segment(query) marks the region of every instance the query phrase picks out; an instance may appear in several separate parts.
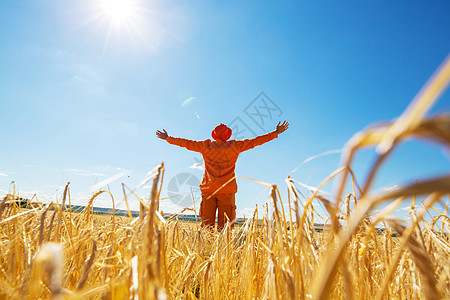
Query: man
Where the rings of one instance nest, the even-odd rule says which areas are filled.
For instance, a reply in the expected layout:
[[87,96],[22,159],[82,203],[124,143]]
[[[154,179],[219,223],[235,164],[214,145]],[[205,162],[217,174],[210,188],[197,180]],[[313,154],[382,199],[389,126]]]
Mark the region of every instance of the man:
[[232,130],[223,124],[217,125],[212,132],[213,142],[209,139],[202,141],[196,141],[180,138],[170,137],[165,130],[156,132],[157,137],[165,140],[171,144],[186,148],[189,150],[201,153],[205,164],[205,172],[200,187],[202,198],[199,212],[201,219],[202,227],[208,226],[215,227],[216,212],[218,209],[218,231],[223,228],[227,217],[233,225],[236,215],[235,194],[237,191],[237,185],[235,177],[235,165],[239,155],[242,152],[263,144],[278,137],[278,135],[287,130],[290,125],[285,120],[282,124],[278,123],[275,130],[269,133],[251,139],[239,140],[228,140],[231,136]]

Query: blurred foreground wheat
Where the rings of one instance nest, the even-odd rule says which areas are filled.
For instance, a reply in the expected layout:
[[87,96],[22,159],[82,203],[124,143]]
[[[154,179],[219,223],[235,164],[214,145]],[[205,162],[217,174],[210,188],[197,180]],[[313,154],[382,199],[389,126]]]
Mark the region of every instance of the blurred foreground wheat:
[[[201,229],[198,225],[179,222],[176,216],[166,221],[157,210],[162,180],[163,164],[154,173],[150,202],[140,198],[143,215],[135,219],[114,216],[97,216],[92,213],[93,200],[104,191],[94,194],[83,213],[74,213],[67,209],[66,199],[70,199],[68,183],[62,197],[62,205],[41,205],[31,209],[22,209],[15,204],[15,192],[4,198],[0,205],[0,298],[113,299],[412,299],[450,299],[450,221],[448,213],[450,186],[450,174],[439,178],[425,179],[386,193],[371,193],[371,184],[384,160],[405,139],[418,137],[439,143],[448,150],[450,146],[450,114],[426,117],[428,111],[450,81],[450,58],[448,58],[401,116],[391,124],[370,128],[355,135],[346,145],[341,167],[324,180],[324,184],[336,177],[340,181],[334,201],[326,198],[319,192],[322,185],[311,195],[303,198],[291,178],[287,177],[289,211],[285,211],[277,186],[268,184],[273,214],[266,205],[261,212],[257,209],[244,225],[233,230],[227,226],[219,233]],[[354,180],[351,163],[358,148],[375,146],[379,155],[361,188]],[[331,225],[328,230],[320,232],[314,230],[314,218],[318,216],[312,205],[315,200],[325,204]],[[411,222],[407,224],[391,217],[391,213],[405,200],[411,201]],[[352,179],[352,192],[343,195],[349,175]],[[436,216],[427,222],[423,216],[431,211]],[[381,212],[374,213],[375,205],[386,204]],[[438,202],[442,203],[440,211],[435,208]],[[416,198],[425,199],[420,204]]]

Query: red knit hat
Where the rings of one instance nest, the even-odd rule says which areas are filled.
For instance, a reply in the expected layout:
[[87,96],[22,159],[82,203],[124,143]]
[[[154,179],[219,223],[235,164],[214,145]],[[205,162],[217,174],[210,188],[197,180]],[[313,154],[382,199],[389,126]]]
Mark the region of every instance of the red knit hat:
[[220,140],[224,141],[228,140],[231,136],[232,134],[232,130],[224,124],[220,124],[216,126],[212,132],[212,137],[216,140],[220,139]]

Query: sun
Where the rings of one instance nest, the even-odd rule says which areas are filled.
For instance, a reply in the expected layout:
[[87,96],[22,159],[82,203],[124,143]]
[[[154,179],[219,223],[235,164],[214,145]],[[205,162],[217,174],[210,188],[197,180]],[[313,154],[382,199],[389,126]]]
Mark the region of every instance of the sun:
[[89,2],[85,7],[84,19],[78,27],[89,27],[93,34],[100,35],[104,38],[103,54],[110,48],[120,49],[126,51],[133,49],[137,52],[151,50],[156,50],[159,46],[165,32],[162,28],[160,21],[163,14],[153,7],[153,1],[139,0],[84,0]]
[[122,23],[130,20],[136,12],[136,8],[135,4],[133,0],[102,0],[101,3],[102,10],[104,15],[109,18],[112,22],[117,23]]

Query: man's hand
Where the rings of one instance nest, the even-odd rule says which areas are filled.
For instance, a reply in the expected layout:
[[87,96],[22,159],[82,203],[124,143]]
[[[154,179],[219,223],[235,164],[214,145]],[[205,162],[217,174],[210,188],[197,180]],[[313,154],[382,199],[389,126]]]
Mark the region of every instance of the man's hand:
[[164,128],[163,131],[164,132],[157,130],[156,132],[156,136],[161,139],[166,140],[166,139],[168,136],[168,134]]
[[280,125],[281,121],[280,123],[279,121],[276,127],[276,130],[278,134],[280,134],[287,130],[289,126],[289,124],[286,120]]

